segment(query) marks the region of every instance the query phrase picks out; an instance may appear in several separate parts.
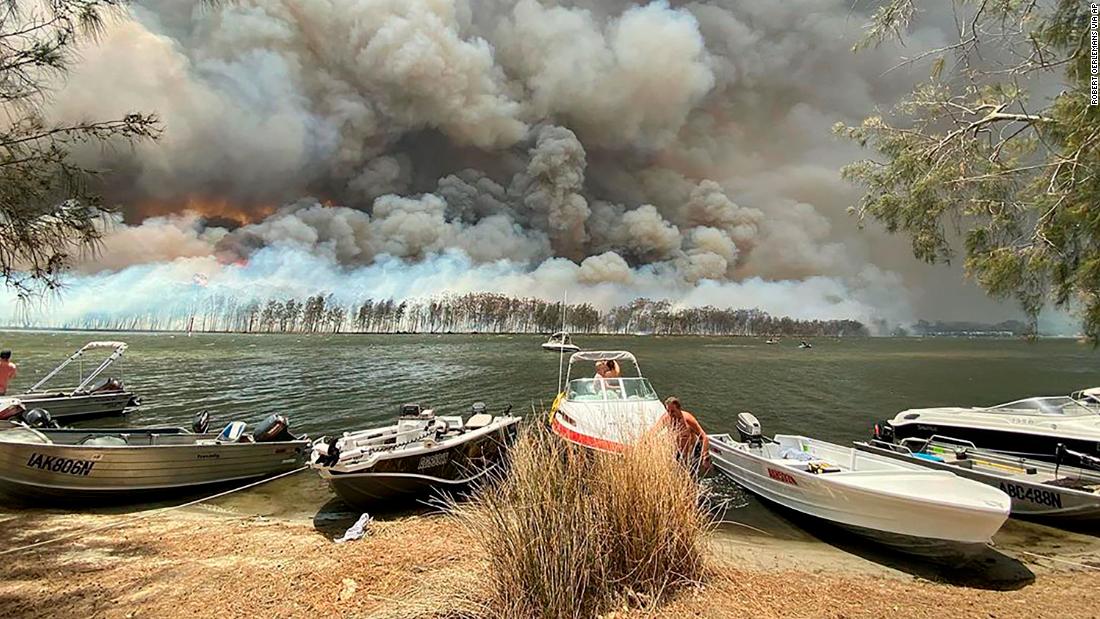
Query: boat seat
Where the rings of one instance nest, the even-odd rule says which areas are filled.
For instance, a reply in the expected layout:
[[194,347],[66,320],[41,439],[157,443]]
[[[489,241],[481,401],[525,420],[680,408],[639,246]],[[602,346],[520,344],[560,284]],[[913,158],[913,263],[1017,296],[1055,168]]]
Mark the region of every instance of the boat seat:
[[470,430],[474,430],[486,427],[491,424],[493,420],[493,416],[487,413],[480,413],[471,416],[466,422],[465,425],[466,429]]
[[216,443],[222,444],[227,443],[236,443],[240,441],[244,434],[247,425],[241,421],[233,421],[226,426],[216,439]]

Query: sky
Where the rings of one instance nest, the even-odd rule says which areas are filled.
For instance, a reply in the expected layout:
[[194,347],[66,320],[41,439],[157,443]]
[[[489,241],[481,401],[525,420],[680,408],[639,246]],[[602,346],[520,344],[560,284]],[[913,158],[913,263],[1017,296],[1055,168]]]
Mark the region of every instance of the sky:
[[[78,263],[62,296],[36,309],[44,320],[64,321],[88,311],[139,312],[185,290],[200,272],[213,290],[248,300],[330,292],[350,303],[365,297],[406,297],[486,290],[612,306],[642,295],[688,305],[751,307],[800,318],[846,318],[902,324],[917,319],[994,321],[1022,316],[1014,304],[991,301],[954,266],[928,266],[913,259],[908,241],[849,214],[861,191],[840,178],[841,166],[870,154],[832,134],[834,123],[853,124],[892,105],[928,73],[925,65],[893,70],[901,58],[949,41],[953,22],[937,2],[918,15],[903,47],[893,43],[853,53],[872,6],[843,0],[665,2],[493,0],[242,0],[210,8],[169,0],[140,0],[93,45],[88,45],[50,102],[49,115],[59,121],[115,117],[133,111],[156,112],[164,128],[160,140],[132,145],[84,145],[75,156],[105,170],[103,193],[120,211],[105,224],[102,250]],[[1045,324],[1072,330],[1072,321],[1055,314]]]

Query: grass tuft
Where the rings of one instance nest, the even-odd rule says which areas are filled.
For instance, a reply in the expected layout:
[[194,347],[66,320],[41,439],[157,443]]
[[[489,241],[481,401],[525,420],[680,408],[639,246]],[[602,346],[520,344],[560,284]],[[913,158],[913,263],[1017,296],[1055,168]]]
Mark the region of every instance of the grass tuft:
[[566,443],[540,425],[525,427],[511,453],[511,469],[465,503],[451,506],[451,513],[471,532],[488,557],[496,614],[554,619],[589,617],[622,604],[647,607],[655,604],[677,589],[699,583],[705,574],[705,536],[714,523],[700,501],[700,491],[693,474],[677,462],[672,441],[664,434],[649,435],[622,454],[598,453]]

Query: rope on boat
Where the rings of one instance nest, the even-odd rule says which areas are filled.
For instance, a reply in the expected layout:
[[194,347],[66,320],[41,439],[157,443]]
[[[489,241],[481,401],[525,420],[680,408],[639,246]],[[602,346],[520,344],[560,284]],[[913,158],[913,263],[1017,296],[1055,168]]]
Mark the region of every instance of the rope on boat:
[[0,556],[11,554],[85,535],[95,533],[157,516],[176,510],[197,505],[204,502],[223,497],[236,492],[252,488],[274,480],[293,475],[309,468],[307,464],[296,469],[209,496],[198,499],[179,505],[170,506],[146,511],[127,517],[115,522],[88,530],[84,530],[19,547],[4,550],[0,552]]

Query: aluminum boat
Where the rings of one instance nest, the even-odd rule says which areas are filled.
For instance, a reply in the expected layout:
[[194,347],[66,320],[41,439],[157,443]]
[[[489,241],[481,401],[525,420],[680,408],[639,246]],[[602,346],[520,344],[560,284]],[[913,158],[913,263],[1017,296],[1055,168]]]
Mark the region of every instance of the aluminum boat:
[[[121,377],[99,378],[121,357],[128,347],[126,343],[110,341],[93,341],[83,346],[35,384],[25,393],[11,396],[20,400],[25,411],[41,408],[47,410],[55,421],[66,422],[89,418],[123,414],[128,408],[139,406],[141,400],[124,386]],[[79,367],[79,382],[75,387],[59,389],[47,386],[56,376],[73,363],[77,363]],[[85,375],[84,370],[85,355],[91,350],[111,350],[106,358]],[[17,419],[19,412],[8,416]],[[5,418],[0,411],[0,420]]]
[[[627,351],[590,351],[571,354],[564,390],[557,397],[551,408],[550,424],[553,431],[566,440],[596,450],[614,452],[621,451],[628,445],[638,440],[657,426],[667,412],[649,381],[642,376],[636,358]],[[638,376],[615,378],[582,378],[574,376],[582,371],[575,366],[582,363],[587,370],[595,362],[615,360],[620,366],[630,364]]]
[[[1012,498],[1011,516],[1042,519],[1053,524],[1077,522],[1100,522],[1100,475],[1097,471],[1012,456],[978,448],[968,441],[937,436],[930,439],[906,439],[903,445],[878,440],[856,442],[855,446],[860,450],[913,463],[932,469],[949,471],[961,476],[998,488]],[[1063,458],[1071,454],[1063,453]]]
[[179,493],[213,485],[247,481],[285,472],[303,466],[310,442],[289,433],[286,418],[273,414],[249,432],[244,422],[233,421],[220,432],[207,432],[206,415],[200,413],[192,430],[176,427],[149,428],[75,429],[38,428],[16,422],[0,421],[0,494],[31,504],[43,502],[73,504],[89,501],[134,501],[156,494]]
[[[967,441],[981,448],[1044,461],[1054,461],[1057,448],[1061,444],[1073,451],[1091,456],[1100,456],[1100,405],[1093,399],[1097,390],[1083,390],[1069,396],[1033,397],[988,407],[945,407],[904,410],[890,419],[875,425],[873,438],[890,442],[899,442],[911,438],[927,439],[933,436],[946,436]],[[1071,459],[1068,464],[1091,466]]]
[[344,502],[354,507],[366,509],[428,497],[435,493],[460,493],[487,476],[503,464],[505,452],[515,439],[521,417],[508,415],[510,406],[499,416],[490,415],[483,403],[476,403],[467,419],[457,416],[439,416],[417,404],[403,405],[396,424],[343,434],[337,437],[322,437],[313,443],[310,465]]
[[759,423],[752,414],[742,413],[737,418],[738,439],[727,434],[711,436],[711,459],[716,469],[749,491],[786,508],[833,523],[902,552],[942,560],[962,560],[982,550],[1009,515],[1010,499],[1004,492],[946,471],[934,471],[917,464],[801,436],[781,434],[769,439],[762,436]]
[[580,351],[580,347],[573,343],[569,334],[565,332],[556,332],[549,337],[541,346],[543,350],[560,353],[572,353]]

